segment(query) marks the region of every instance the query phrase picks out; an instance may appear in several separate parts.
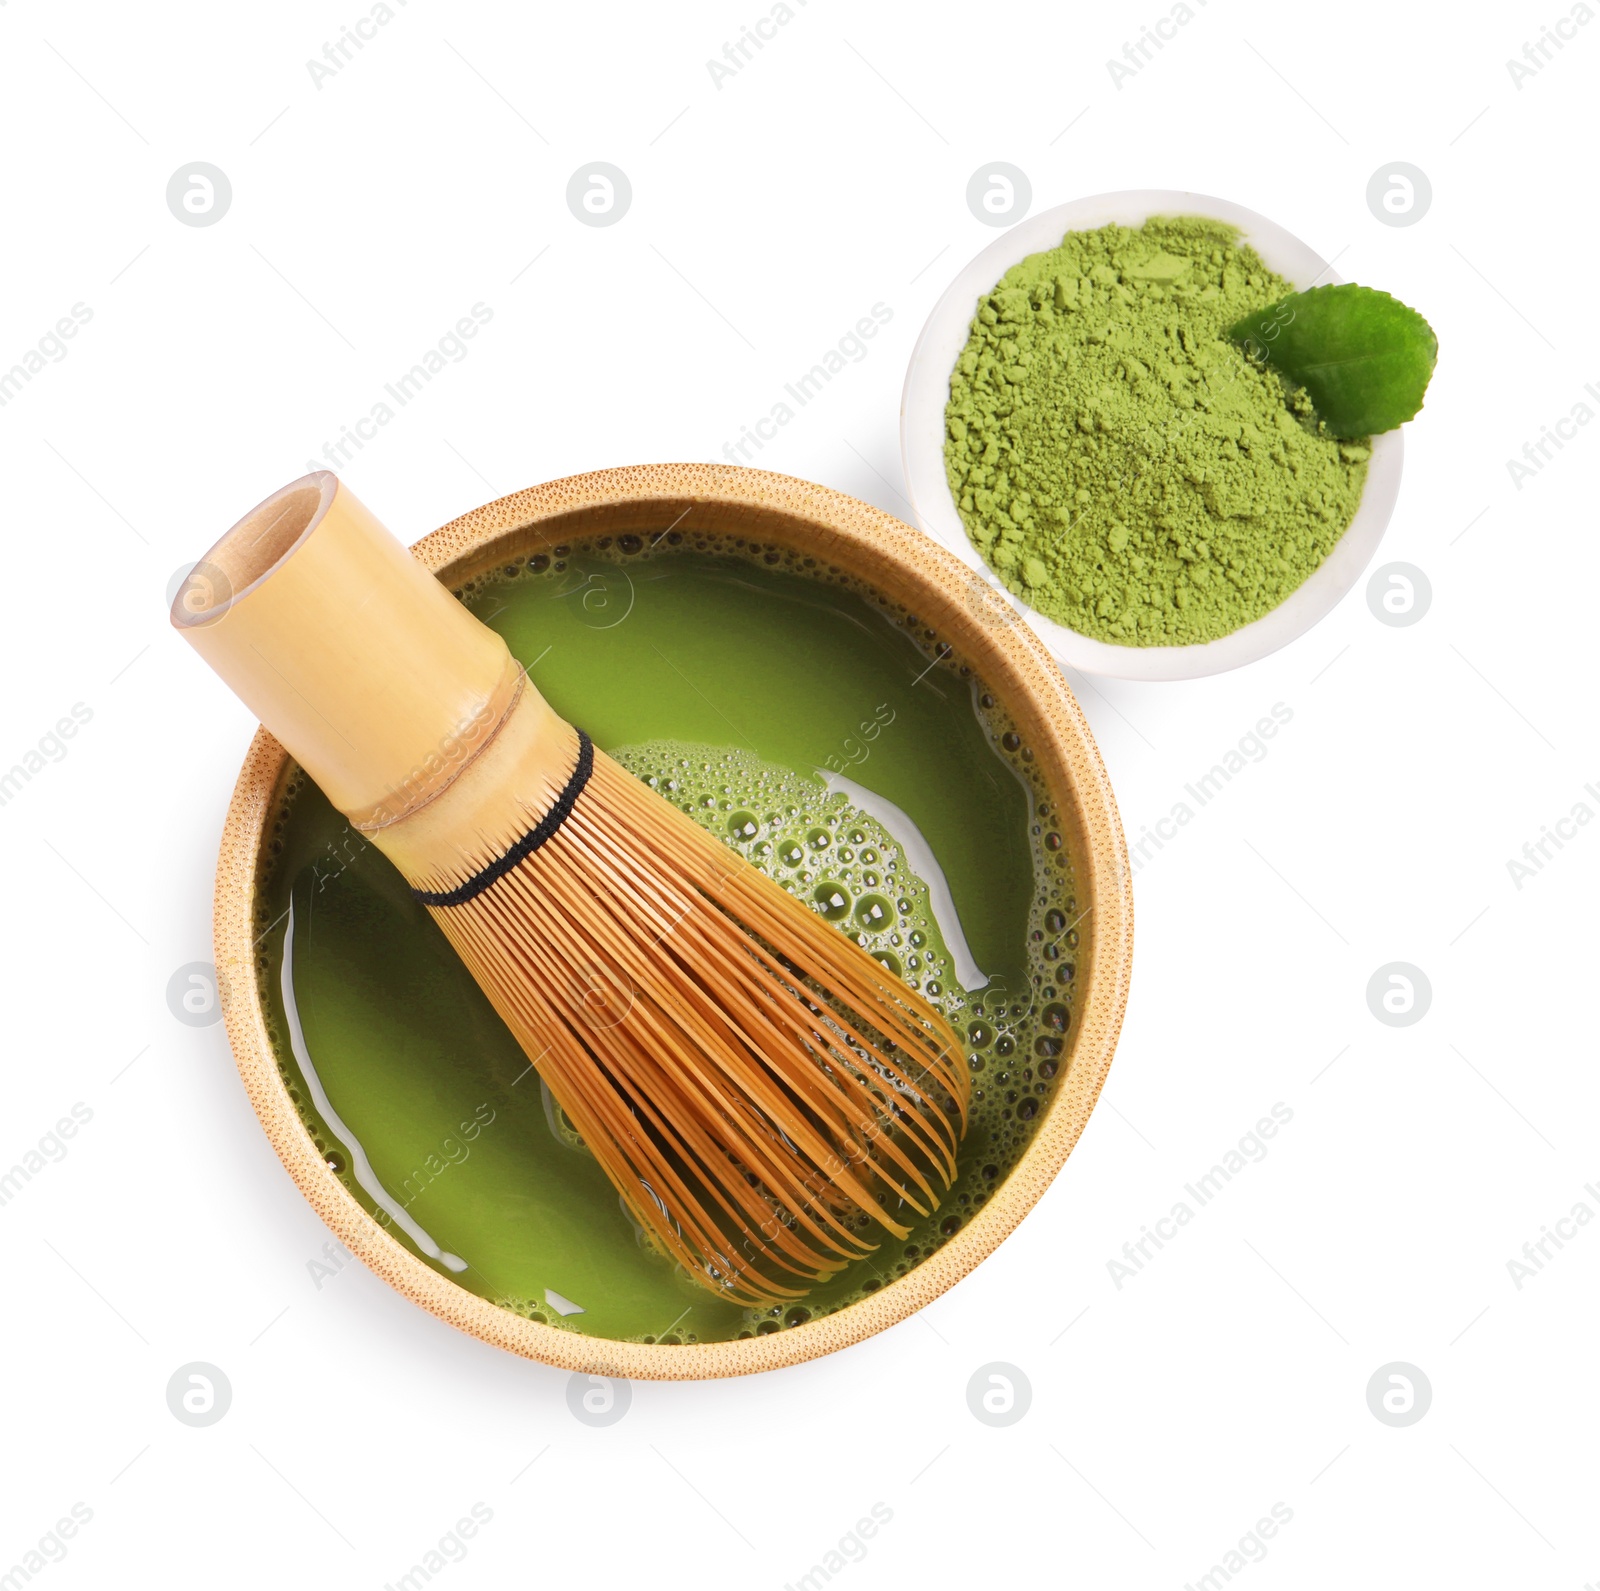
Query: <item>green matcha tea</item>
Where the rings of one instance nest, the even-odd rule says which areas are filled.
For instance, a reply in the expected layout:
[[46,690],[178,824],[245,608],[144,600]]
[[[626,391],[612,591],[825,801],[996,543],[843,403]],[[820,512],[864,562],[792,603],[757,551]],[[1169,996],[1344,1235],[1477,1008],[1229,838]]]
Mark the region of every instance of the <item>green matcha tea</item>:
[[1278,606],[1317,569],[1349,526],[1361,499],[1370,453],[1369,438],[1337,439],[1317,417],[1309,398],[1227,338],[1226,328],[1294,291],[1228,224],[1200,217],[1178,217],[1066,234],[1059,245],[1021,260],[981,299],[950,381],[945,458],[948,483],[973,547],[1005,585],[1036,610],[1081,634],[1119,645],[1174,646],[1207,642],[1232,632]]
[[475,615],[501,633],[553,708],[720,840],[766,871],[941,1008],[966,1040],[974,1100],[955,1185],[935,1212],[789,1307],[749,1309],[716,1297],[652,1247],[528,1060],[398,874],[296,770],[274,817],[259,911],[261,987],[281,1071],[313,1141],[354,1197],[401,1242],[463,1287],[519,1315],[599,1337],[661,1343],[721,1341],[779,1330],[840,1308],[903,1274],[971,1219],[1022,1152],[1060,1078],[1072,1029],[1078,910],[1056,814],[1039,784],[1030,751],[983,682],[915,618],[815,560],[751,542],[675,532],[576,541],[493,571],[459,593]]

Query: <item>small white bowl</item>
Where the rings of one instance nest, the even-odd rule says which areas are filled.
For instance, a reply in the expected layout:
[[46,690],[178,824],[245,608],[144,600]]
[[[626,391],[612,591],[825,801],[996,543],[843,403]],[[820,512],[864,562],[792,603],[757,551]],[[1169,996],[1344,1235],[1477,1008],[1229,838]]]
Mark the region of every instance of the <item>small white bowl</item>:
[[1001,586],[971,543],[948,485],[944,459],[949,377],[966,343],[978,300],[990,292],[1006,270],[1030,255],[1056,246],[1067,231],[1091,229],[1114,223],[1136,227],[1154,215],[1198,215],[1233,223],[1270,268],[1300,289],[1341,280],[1313,250],[1267,218],[1221,198],[1180,191],[1141,190],[1089,196],[1032,216],[1006,232],[962,269],[930,314],[912,353],[901,401],[901,444],[908,494],[920,528],[978,572],[991,591],[974,590],[989,607],[1002,602],[1023,615],[1060,663],[1090,674],[1145,680],[1190,679],[1222,672],[1256,661],[1296,639],[1324,617],[1358,581],[1379,545],[1397,500],[1404,452],[1400,429],[1375,436],[1362,498],[1353,520],[1326,559],[1302,585],[1270,612],[1224,637],[1203,644],[1140,647],[1112,644],[1087,637],[1042,615]]

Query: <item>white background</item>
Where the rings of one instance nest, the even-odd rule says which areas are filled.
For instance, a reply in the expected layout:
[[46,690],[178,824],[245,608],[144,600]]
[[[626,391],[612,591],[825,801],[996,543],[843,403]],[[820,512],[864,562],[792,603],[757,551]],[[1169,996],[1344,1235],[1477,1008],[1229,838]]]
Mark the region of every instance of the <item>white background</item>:
[[[320,89],[306,69],[358,6],[0,3],[1,369],[81,302],[93,319],[0,413],[5,580],[3,767],[82,701],[93,719],[0,813],[8,904],[1,1169],[81,1101],[94,1119],[1,1210],[0,1574],[81,1501],[93,1519],[39,1575],[46,1585],[384,1586],[480,1503],[494,1514],[446,1584],[785,1585],[806,1574],[875,1502],[893,1511],[844,1588],[970,1583],[1184,1587],[1281,1502],[1294,1517],[1241,1574],[1253,1585],[1580,1586],[1600,1579],[1595,1330],[1600,1224],[1584,1228],[1519,1290],[1506,1263],[1600,1182],[1591,1001],[1599,831],[1587,826],[1518,890],[1506,864],[1600,780],[1593,688],[1595,425],[1517,489],[1506,464],[1600,380],[1589,176],[1600,32],[1592,23],[1518,87],[1505,64],[1566,7],[1346,4],[1334,10],[1212,0],[1120,88],[1105,63],[1167,10],[1156,4],[856,8],[815,0],[719,88],[706,68],[759,4],[560,8],[415,0]],[[994,237],[966,208],[968,177],[994,159],[1026,171],[1037,208],[1108,188],[1186,187],[1246,203],[1429,315],[1443,352],[1380,560],[1422,567],[1434,596],[1420,624],[1386,628],[1358,590],[1299,644],[1238,674],[1184,686],[1077,681],[1135,837],[1279,701],[1293,722],[1139,877],[1135,994],[1106,1093],[1070,1166],[1004,1249],[927,1311],[851,1352],[753,1381],[637,1386],[625,1420],[595,1431],[568,1415],[565,1376],[463,1338],[351,1264],[318,1291],[306,1271],[327,1236],[274,1159],[238,1085],[221,1027],[180,1026],[165,1004],[172,971],[210,956],[210,876],[221,818],[251,724],[164,624],[167,581],[248,506],[296,473],[479,301],[494,312],[481,334],[343,473],[407,539],[507,490],[607,464],[713,457],[879,300],[894,311],[888,329],[759,458],[899,512],[898,387],[919,323],[959,264]],[[1278,1101],[1294,1113],[1269,1150],[1119,1291],[1106,1265]],[[635,199],[613,228],[579,226],[563,198],[570,174],[595,159],[624,169]],[[167,1412],[167,1378],[193,1359],[223,1368],[234,1400],[219,1424],[191,1430]],[[164,202],[169,176],[198,159],[227,172],[233,207],[214,227],[180,226]],[[1429,174],[1433,208],[1413,227],[1382,226],[1364,199],[1373,172],[1400,159]],[[1425,970],[1434,998],[1421,1023],[1390,1029],[1368,1011],[1368,976],[1396,959]],[[1368,1412],[1368,1377],[1391,1360],[1420,1366],[1434,1389],[1426,1418],[1395,1430]],[[1033,1404],[1005,1430],[968,1414],[967,1380],[993,1360],[1025,1371]]]

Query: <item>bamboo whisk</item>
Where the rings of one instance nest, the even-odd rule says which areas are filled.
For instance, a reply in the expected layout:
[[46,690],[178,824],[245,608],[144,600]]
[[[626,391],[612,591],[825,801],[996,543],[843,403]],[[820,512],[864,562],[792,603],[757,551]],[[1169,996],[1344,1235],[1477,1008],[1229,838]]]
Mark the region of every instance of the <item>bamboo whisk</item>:
[[959,1041],[941,1015],[840,932],[625,771],[546,705],[499,637],[472,617],[332,475],[322,471],[286,486],[230,530],[189,578],[173,605],[172,621],[345,814],[400,870],[478,982],[642,1227],[696,1281],[741,1304],[791,1300],[936,1206],[953,1179],[969,1094]]

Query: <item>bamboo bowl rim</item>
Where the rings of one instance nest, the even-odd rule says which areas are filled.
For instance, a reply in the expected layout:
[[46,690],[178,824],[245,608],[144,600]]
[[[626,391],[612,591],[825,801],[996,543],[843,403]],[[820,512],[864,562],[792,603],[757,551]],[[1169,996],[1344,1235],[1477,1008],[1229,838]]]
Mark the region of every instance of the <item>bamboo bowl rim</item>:
[[425,566],[453,584],[554,541],[690,521],[689,528],[752,536],[818,557],[905,607],[981,676],[1022,732],[1058,812],[1079,897],[1086,901],[1074,1001],[1078,1013],[1066,1068],[1020,1160],[958,1232],[900,1279],[834,1313],[770,1334],[727,1342],[662,1345],[593,1337],[523,1318],[463,1288],[402,1244],[365,1211],[318,1152],[289,1095],[269,1033],[256,968],[256,904],[271,817],[291,762],[278,742],[259,728],[249,748],[228,809],[219,854],[214,902],[215,955],[226,1029],[249,1099],[275,1151],[307,1200],[346,1249],[402,1294],[470,1336],[564,1370],[627,1379],[697,1379],[740,1375],[802,1363],[875,1335],[935,1299],[988,1257],[1041,1197],[1080,1137],[1108,1071],[1126,1005],[1131,968],[1132,904],[1128,853],[1107,775],[1083,713],[1045,647],[983,581],[930,539],[870,504],[793,477],[717,463],[617,467],[549,482],[488,503],[424,537],[412,550]]

